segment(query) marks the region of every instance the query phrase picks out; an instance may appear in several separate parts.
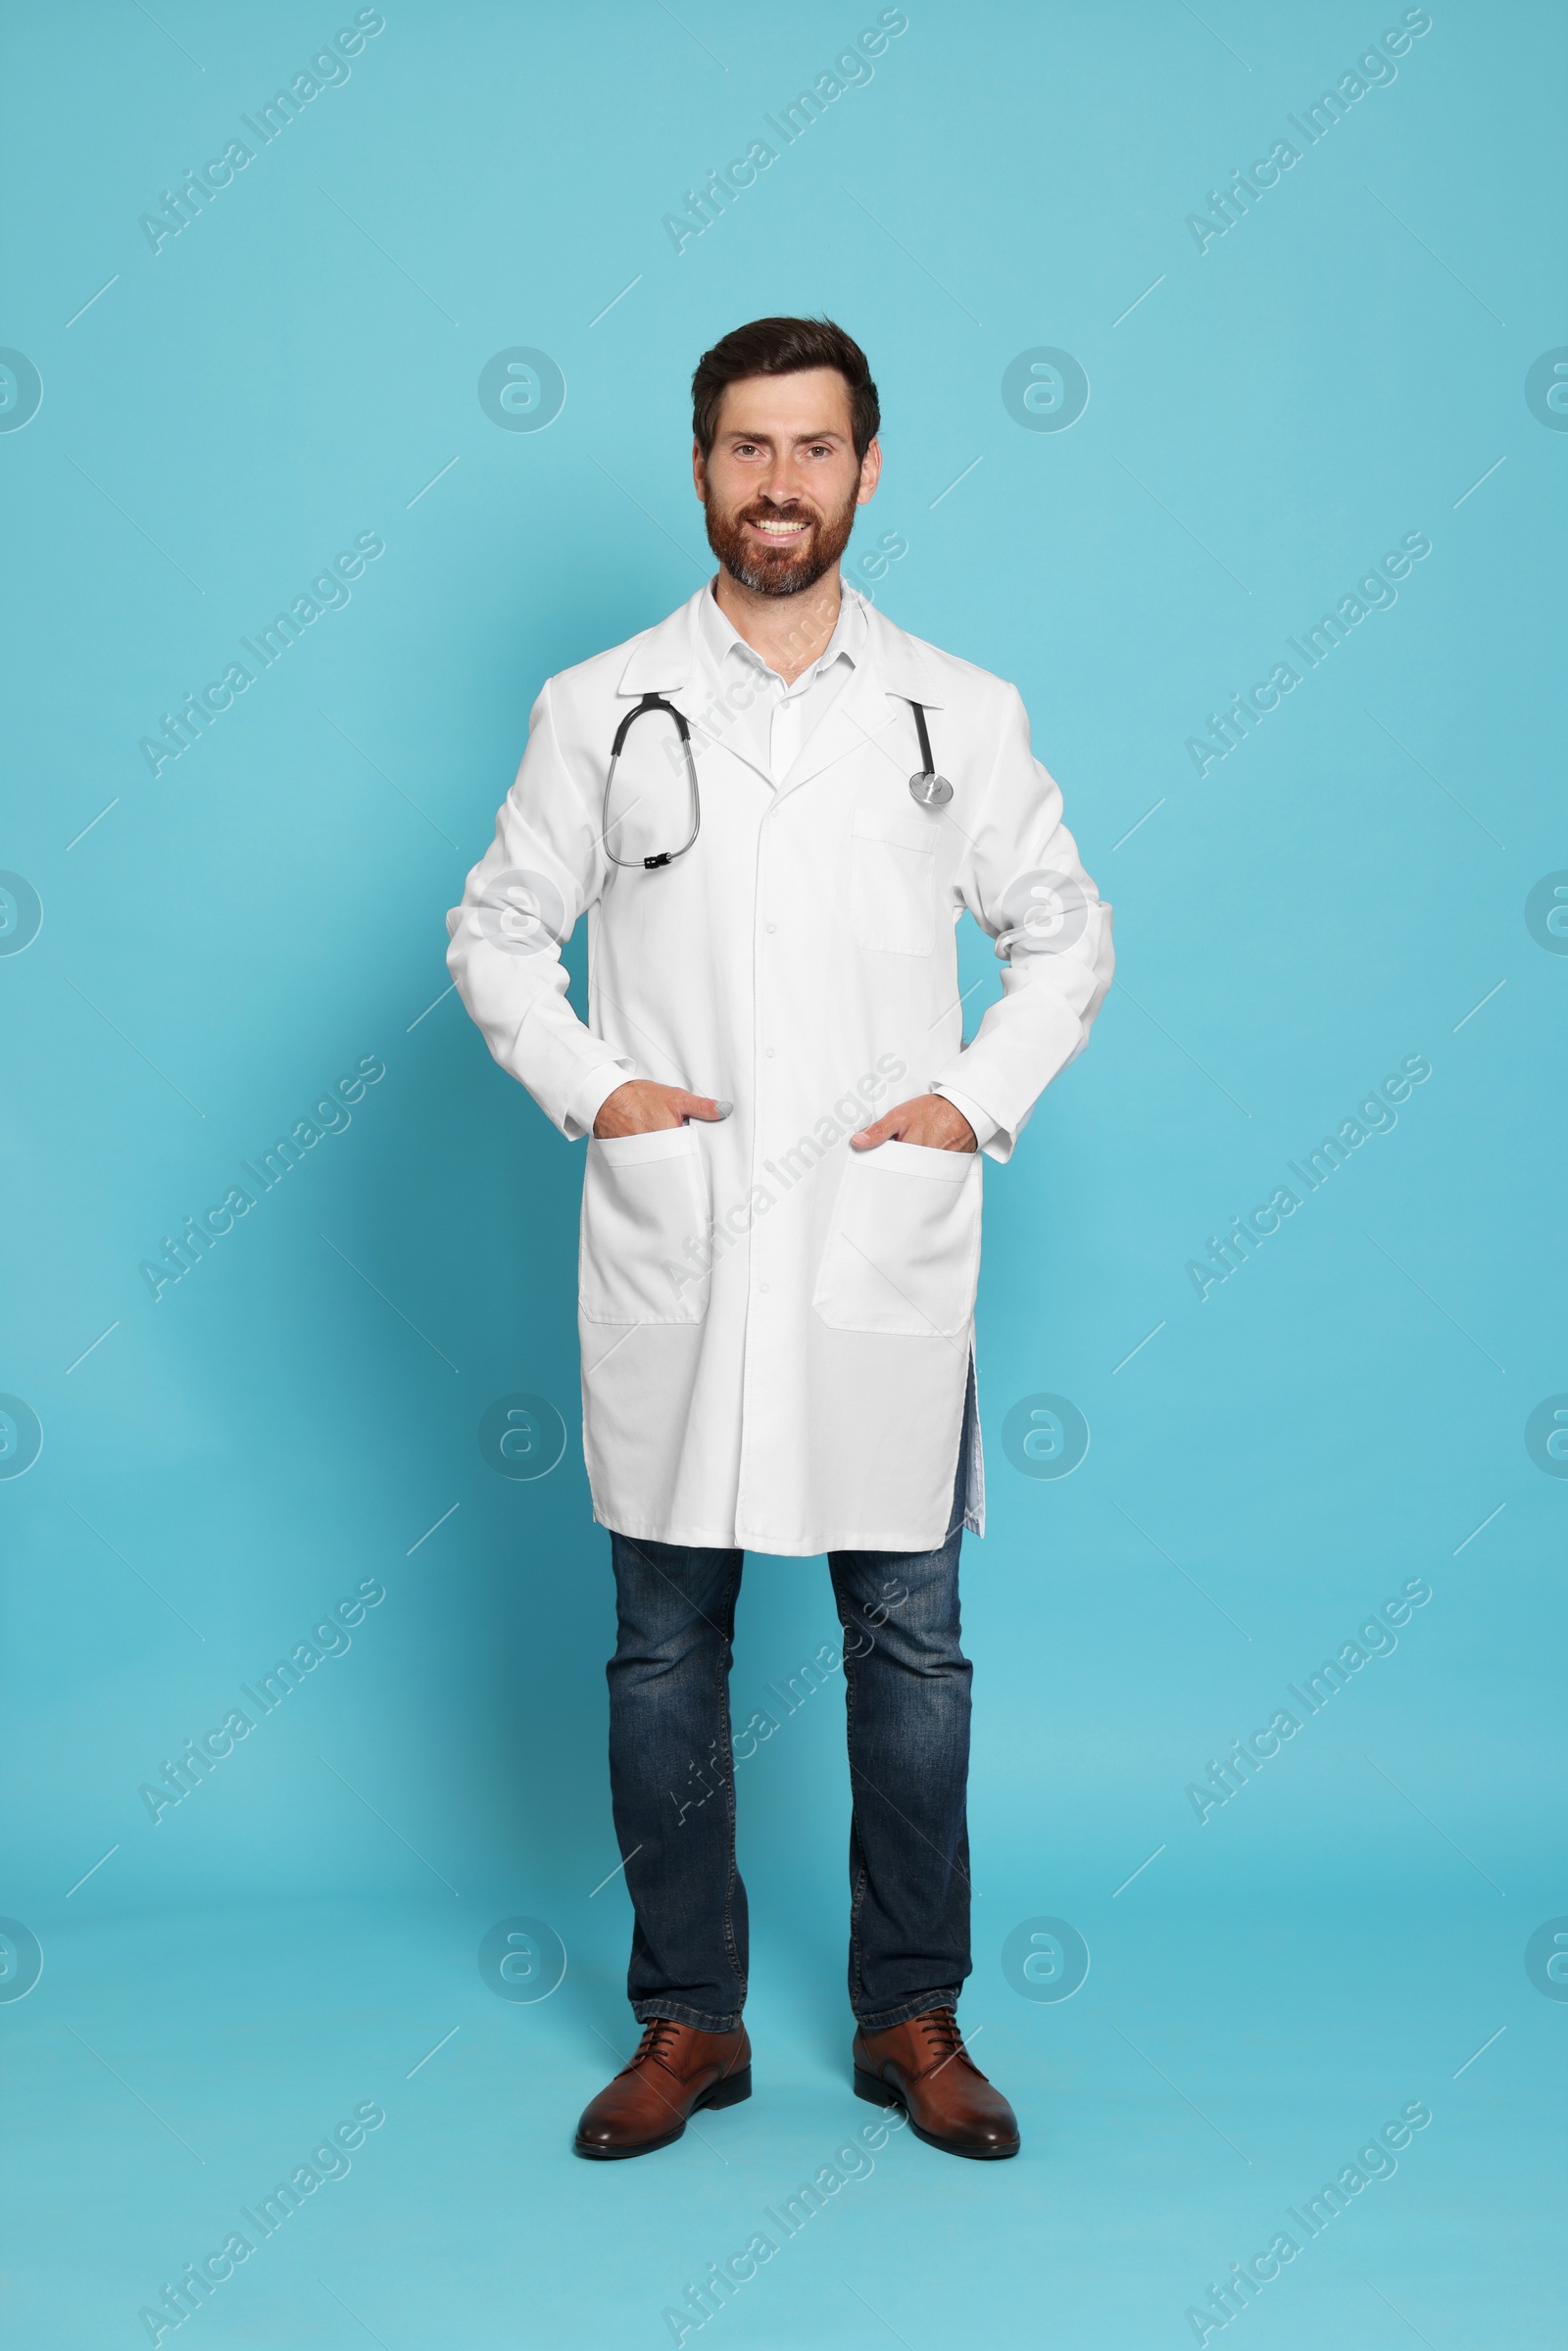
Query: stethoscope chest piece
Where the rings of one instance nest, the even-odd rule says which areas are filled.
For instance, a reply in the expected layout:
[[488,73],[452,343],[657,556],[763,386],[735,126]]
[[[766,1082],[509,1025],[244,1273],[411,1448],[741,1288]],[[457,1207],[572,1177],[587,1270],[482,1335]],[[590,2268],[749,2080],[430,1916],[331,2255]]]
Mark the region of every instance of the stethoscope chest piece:
[[953,800],[954,792],[951,783],[935,771],[924,709],[918,702],[911,702],[920,745],[922,767],[908,778],[909,793],[916,805],[928,809],[942,808]]
[[939,774],[928,772],[916,772],[909,777],[908,786],[910,796],[917,805],[926,808],[942,808],[952,801],[954,796],[952,784]]

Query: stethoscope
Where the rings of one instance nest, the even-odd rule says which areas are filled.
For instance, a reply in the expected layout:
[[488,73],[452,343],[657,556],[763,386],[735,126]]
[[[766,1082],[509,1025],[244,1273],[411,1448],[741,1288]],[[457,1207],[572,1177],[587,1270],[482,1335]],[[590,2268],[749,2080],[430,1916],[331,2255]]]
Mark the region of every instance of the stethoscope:
[[[697,839],[701,822],[700,794],[688,724],[682,713],[656,692],[647,692],[622,719],[614,735],[602,808],[602,839],[609,860],[620,867],[654,869],[667,865],[690,849]],[[690,796],[691,831],[678,849],[637,858],[621,859],[610,845],[610,808],[617,766],[634,721],[652,712],[662,712],[674,721],[684,753]],[[910,796],[919,807],[933,810],[945,807],[954,797],[952,784],[935,770],[924,708],[911,700],[922,764],[907,780]]]

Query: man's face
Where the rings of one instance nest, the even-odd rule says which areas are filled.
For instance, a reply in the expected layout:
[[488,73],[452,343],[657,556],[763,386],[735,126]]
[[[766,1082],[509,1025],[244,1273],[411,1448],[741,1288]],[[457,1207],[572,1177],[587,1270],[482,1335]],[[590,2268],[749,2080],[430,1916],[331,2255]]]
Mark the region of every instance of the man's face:
[[740,585],[762,595],[785,598],[808,589],[836,564],[851,535],[856,508],[873,495],[880,469],[880,450],[873,440],[862,462],[854,453],[849,386],[838,370],[824,367],[787,375],[749,377],[725,387],[712,448],[707,460],[694,450],[694,480],[705,506],[707,534],[714,555]]

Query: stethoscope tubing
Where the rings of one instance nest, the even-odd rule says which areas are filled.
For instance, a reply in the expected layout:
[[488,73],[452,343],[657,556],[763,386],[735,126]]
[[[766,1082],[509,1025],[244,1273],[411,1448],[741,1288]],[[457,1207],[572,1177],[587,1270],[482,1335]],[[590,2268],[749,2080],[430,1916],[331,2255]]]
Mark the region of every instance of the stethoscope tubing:
[[[701,829],[700,792],[687,719],[666,700],[651,690],[624,715],[614,734],[602,807],[602,841],[608,860],[624,869],[656,869],[666,866],[692,847]],[[691,812],[691,831],[678,849],[637,858],[621,858],[610,845],[610,808],[617,766],[634,721],[652,712],[662,712],[673,718],[681,742],[687,767]],[[935,770],[924,707],[911,699],[910,704],[917,731],[922,764],[920,770],[909,778],[909,791],[918,806],[932,810],[946,805],[953,797],[952,786]]]
[[[655,692],[647,692],[638,705],[625,714],[614,736],[602,808],[602,842],[609,861],[623,868],[642,868],[652,870],[666,865],[694,845],[701,827],[700,793],[687,721],[680,711]],[[692,827],[686,841],[676,850],[639,858],[621,859],[610,846],[610,805],[618,761],[635,719],[655,711],[663,711],[674,720],[683,748],[688,776]]]

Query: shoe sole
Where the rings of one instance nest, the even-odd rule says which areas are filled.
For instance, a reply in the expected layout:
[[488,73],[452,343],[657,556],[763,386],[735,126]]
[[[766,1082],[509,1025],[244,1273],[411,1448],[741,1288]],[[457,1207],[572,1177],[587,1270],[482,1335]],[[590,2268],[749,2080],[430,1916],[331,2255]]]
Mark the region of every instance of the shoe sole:
[[938,2151],[971,2160],[1004,2160],[1015,2156],[1020,2152],[1021,2140],[1015,2140],[1011,2145],[987,2148],[961,2146],[936,2136],[915,2122],[902,2093],[881,2079],[867,2074],[858,2066],[854,2070],[854,2086],[856,2095],[866,2101],[885,2108],[895,2108],[904,2112],[915,2136]]
[[[675,2129],[661,2137],[624,2147],[592,2145],[574,2138],[573,2150],[578,2156],[593,2160],[626,2160],[657,2151],[674,2143],[685,2133],[686,2122],[684,2118]],[[742,2102],[752,2095],[752,2072],[750,2064],[732,2076],[718,2081],[697,2098],[690,2112],[718,2110]]]

